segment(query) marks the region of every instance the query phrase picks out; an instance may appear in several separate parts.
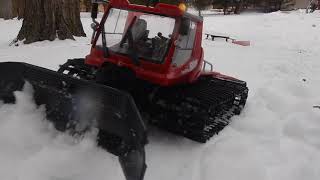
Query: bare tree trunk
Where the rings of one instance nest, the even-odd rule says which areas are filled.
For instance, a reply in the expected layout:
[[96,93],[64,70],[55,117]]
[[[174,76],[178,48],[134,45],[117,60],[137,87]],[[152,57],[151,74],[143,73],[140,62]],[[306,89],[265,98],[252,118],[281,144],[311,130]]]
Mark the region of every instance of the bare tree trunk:
[[26,0],[12,0],[13,6],[13,11],[16,17],[17,16],[18,16],[18,20],[19,19],[23,18],[24,14],[25,4],[26,4]]
[[79,0],[28,0],[28,3],[25,4],[25,8],[24,19],[23,24],[17,37],[18,40],[23,40],[26,44],[38,41],[48,40],[52,41],[56,39],[57,37],[62,40],[67,39],[74,39],[73,36],[85,36],[82,25],[80,19],[80,11]]
[[228,1],[224,1],[223,4],[223,10],[225,16],[227,13],[229,4]]
[[92,7],[92,3],[91,0],[85,0],[86,12],[90,12]]
[[86,34],[84,32],[80,18],[80,1],[78,0],[62,0],[64,1],[63,10],[63,15],[67,25],[73,36],[86,36]]
[[0,0],[0,18],[9,19],[10,19],[14,17],[13,13],[12,0]]
[[26,0],[0,0],[0,18],[10,19],[18,16],[19,19],[23,18],[23,14]]
[[242,9],[242,7],[243,1],[241,0],[237,1],[236,0],[235,5],[234,14],[240,14],[240,13]]

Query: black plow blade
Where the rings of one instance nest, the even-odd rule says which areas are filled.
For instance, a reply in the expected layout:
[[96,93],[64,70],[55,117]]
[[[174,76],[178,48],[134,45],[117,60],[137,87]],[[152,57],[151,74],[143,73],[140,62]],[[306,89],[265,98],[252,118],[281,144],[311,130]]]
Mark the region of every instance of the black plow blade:
[[[106,135],[106,139],[103,139],[104,136],[98,137],[103,141],[107,141],[107,150],[118,156],[125,175],[127,180],[142,180],[146,169],[144,147],[147,142],[146,127],[131,96],[122,91],[87,81],[74,78],[43,68],[24,63],[11,62],[0,63],[0,99],[7,103],[15,103],[15,98],[13,92],[22,90],[26,81],[33,86],[34,92],[34,98],[37,105],[45,104],[47,117],[55,126],[58,130],[63,131],[71,129],[71,131],[80,132],[92,127],[98,128],[102,134]],[[116,142],[108,142],[110,141],[118,141]]]

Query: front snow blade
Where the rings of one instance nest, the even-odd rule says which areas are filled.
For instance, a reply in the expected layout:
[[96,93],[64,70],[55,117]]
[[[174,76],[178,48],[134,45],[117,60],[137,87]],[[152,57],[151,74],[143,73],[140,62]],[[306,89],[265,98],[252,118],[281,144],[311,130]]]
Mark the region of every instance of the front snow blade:
[[37,105],[45,104],[47,117],[55,126],[58,130],[63,131],[70,129],[75,132],[82,132],[93,126],[97,128],[102,132],[112,135],[112,140],[116,139],[121,142],[108,142],[109,151],[119,156],[120,162],[127,180],[142,180],[146,168],[144,147],[147,142],[146,127],[131,96],[122,91],[87,81],[74,78],[43,68],[24,63],[11,62],[0,63],[0,98],[6,103],[14,103],[15,99],[13,91],[21,91],[26,81],[33,85],[34,93],[34,98]]

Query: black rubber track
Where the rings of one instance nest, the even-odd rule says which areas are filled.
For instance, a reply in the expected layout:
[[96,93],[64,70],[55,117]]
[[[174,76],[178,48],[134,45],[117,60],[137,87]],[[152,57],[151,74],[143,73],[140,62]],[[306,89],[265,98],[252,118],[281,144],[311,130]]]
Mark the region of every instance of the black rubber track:
[[246,102],[248,93],[248,89],[245,82],[239,81],[233,81],[220,79],[216,79],[211,77],[202,77],[194,84],[169,88],[159,88],[154,97],[153,102],[154,106],[151,113],[153,123],[172,132],[179,134],[196,141],[204,143],[213,136],[218,133],[226,126],[230,123],[230,119],[232,116],[240,114]]
[[[105,67],[102,77],[112,77],[111,80],[99,81],[96,83],[102,83],[106,85],[128,91],[133,97],[140,111],[149,122],[163,129],[199,142],[204,143],[230,123],[231,117],[240,114],[246,103],[248,93],[248,89],[244,81],[236,80],[230,80],[215,78],[211,76],[206,76],[200,77],[197,81],[192,84],[169,87],[161,87],[144,82],[140,80],[132,80],[132,74],[128,74],[127,70],[116,69],[116,65]],[[77,76],[82,79],[98,81],[96,75],[100,70],[84,65],[83,59],[74,59],[63,65],[61,69],[65,69],[69,71],[71,76]],[[119,142],[113,142],[103,141],[105,146],[111,147],[115,144],[119,144]],[[115,138],[106,138],[108,136],[102,135],[105,139],[117,139]]]

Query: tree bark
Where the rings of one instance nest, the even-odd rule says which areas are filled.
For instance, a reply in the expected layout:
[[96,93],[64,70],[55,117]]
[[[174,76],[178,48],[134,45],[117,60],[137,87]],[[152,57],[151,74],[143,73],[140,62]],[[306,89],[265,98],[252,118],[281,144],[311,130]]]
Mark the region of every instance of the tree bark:
[[63,15],[66,21],[66,23],[71,32],[74,36],[78,36],[78,37],[82,36],[86,36],[86,34],[84,32],[80,18],[80,1],[78,0],[63,0],[65,3],[63,7]]
[[23,18],[24,14],[25,4],[26,4],[26,0],[12,0],[13,6],[13,11],[16,17],[17,16],[18,18],[19,19]]
[[243,2],[242,0],[239,0],[235,2],[235,5],[234,14],[240,14],[241,10],[242,10],[242,6]]
[[9,19],[10,19],[14,17],[13,13],[12,0],[0,0],[0,18]]
[[80,9],[79,0],[28,0],[28,3],[25,4],[25,8],[23,24],[17,37],[17,40],[23,41],[27,44],[38,41],[48,40],[52,41],[56,39],[57,37],[62,40],[67,39],[74,39],[73,36],[85,36],[85,35],[80,19]]
[[92,7],[92,3],[91,0],[85,0],[85,2],[86,12],[90,12]]

